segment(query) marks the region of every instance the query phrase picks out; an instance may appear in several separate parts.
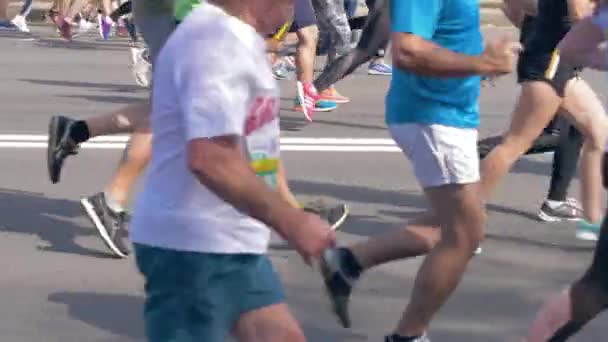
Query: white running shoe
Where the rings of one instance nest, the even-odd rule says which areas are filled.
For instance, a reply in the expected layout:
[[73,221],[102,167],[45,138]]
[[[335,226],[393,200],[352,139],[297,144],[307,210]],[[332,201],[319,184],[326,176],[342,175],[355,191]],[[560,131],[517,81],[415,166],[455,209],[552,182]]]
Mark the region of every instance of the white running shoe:
[[131,66],[134,77],[137,84],[142,87],[146,88],[150,87],[152,75],[152,71],[151,64],[144,58],[145,48],[141,48],[131,47],[131,54],[132,64]]
[[11,21],[11,22],[20,32],[29,33],[30,31],[27,25],[25,17],[21,15],[16,15]]

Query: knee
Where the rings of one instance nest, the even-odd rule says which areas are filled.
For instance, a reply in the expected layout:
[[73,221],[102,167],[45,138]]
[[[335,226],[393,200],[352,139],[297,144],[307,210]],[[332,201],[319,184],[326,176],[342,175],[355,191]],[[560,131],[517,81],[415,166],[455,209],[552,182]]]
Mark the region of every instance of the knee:
[[534,138],[530,138],[525,136],[519,135],[515,135],[508,133],[504,138],[502,142],[496,149],[503,151],[509,156],[515,159],[519,158],[519,156],[523,154],[531,147],[534,142]]
[[583,147],[587,150],[594,151],[604,151],[606,144],[608,136],[608,128],[604,129],[594,129],[591,135],[585,138]]
[[474,251],[478,248],[485,238],[485,234],[486,214],[481,206],[478,208],[471,208],[462,218],[458,220],[450,230],[453,232],[442,238],[442,240],[448,239],[444,242],[451,244],[465,253],[472,255]]
[[[283,327],[273,332],[276,337],[271,339],[274,342],[306,342],[305,336],[303,332],[299,326],[294,324],[289,326]],[[268,342],[269,339],[263,339],[265,340],[259,342]]]
[[319,29],[315,26],[311,26],[306,28],[299,31],[298,36],[299,43],[298,44],[298,48],[302,49],[309,48],[316,48],[319,37]]

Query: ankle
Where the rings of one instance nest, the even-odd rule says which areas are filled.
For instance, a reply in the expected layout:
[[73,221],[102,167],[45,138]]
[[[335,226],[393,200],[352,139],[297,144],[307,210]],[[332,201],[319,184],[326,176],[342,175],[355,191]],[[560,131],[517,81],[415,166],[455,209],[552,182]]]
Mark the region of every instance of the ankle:
[[90,132],[87,124],[86,121],[81,120],[75,122],[70,129],[70,133],[69,134],[71,139],[78,144],[87,141],[90,137]]

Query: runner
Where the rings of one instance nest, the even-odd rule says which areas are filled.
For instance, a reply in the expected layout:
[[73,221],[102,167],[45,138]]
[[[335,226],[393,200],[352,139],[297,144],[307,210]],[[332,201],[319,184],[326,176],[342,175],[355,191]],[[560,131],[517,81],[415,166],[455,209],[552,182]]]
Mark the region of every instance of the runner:
[[[110,183],[103,192],[81,199],[81,204],[87,216],[98,231],[103,241],[114,255],[121,258],[126,257],[130,251],[124,239],[127,234],[128,213],[126,209],[129,195],[134,184],[148,164],[151,153],[152,137],[149,126],[149,103],[147,102],[132,105],[114,112],[84,120],[76,120],[61,116],[52,117],[49,127],[49,139],[47,153],[49,177],[53,183],[58,183],[65,159],[70,155],[77,154],[78,145],[96,136],[124,133],[131,133],[131,138],[123,159]],[[150,59],[152,66],[162,46],[175,27],[174,4],[172,0],[162,2],[145,0],[135,0],[133,5],[136,22],[150,51]],[[290,191],[282,163],[279,161],[278,190],[284,199],[293,206],[321,216],[328,221],[333,229],[337,229],[343,224],[349,213],[347,206],[343,204],[331,206],[319,201],[315,201],[301,205]]]
[[580,79],[576,68],[561,61],[556,46],[570,28],[571,22],[579,20],[589,13],[589,2],[585,0],[539,0],[535,28],[525,43],[524,50],[518,62],[518,80],[522,86],[522,91],[514,112],[511,125],[503,141],[481,162],[482,181],[484,196],[487,198],[516,161],[532,144],[534,140],[554,117],[559,108],[564,109],[564,114],[585,137],[581,158],[582,203],[585,219],[581,222],[576,236],[586,236],[586,240],[596,237],[602,215],[600,187],[601,182],[600,169],[603,152],[603,146],[608,130],[608,124],[605,112],[598,98],[584,80]]
[[18,30],[22,32],[29,33],[30,31],[28,26],[26,20],[30,13],[33,7],[33,0],[25,0],[23,5],[19,12],[11,21],[11,22]]
[[[146,281],[145,323],[147,339],[152,342],[187,341],[223,342],[231,332],[238,341],[299,342],[307,339],[286,305],[281,283],[266,254],[271,228],[287,239],[307,261],[311,261],[335,238],[328,225],[314,216],[292,207],[268,187],[275,187],[279,141],[278,106],[280,98],[265,53],[263,34],[280,25],[293,7],[290,0],[211,0],[202,4],[181,24],[159,56],[153,93],[152,125],[155,136],[151,165],[134,212],[132,233],[138,266]],[[224,56],[232,56],[239,61],[237,66]],[[254,165],[259,177],[253,171],[249,163]]]
[[294,110],[302,112],[308,121],[312,121],[312,112],[325,112],[333,110],[337,108],[337,103],[334,101],[323,100],[320,94],[313,84],[314,65],[319,32],[317,25],[317,20],[314,9],[310,0],[295,0],[295,15],[291,31],[296,33],[298,38],[298,42],[295,59],[296,66],[297,88],[297,96],[294,102]]
[[[569,186],[576,172],[581,149],[583,142],[583,137],[578,130],[574,127],[562,116],[558,115],[551,122],[528,150],[525,154],[532,154],[550,152],[554,152],[553,165],[547,198],[542,203],[537,215],[540,220],[547,222],[558,222],[563,220],[580,221],[583,217],[583,213],[576,199],[567,197]],[[526,13],[525,5],[520,1],[506,0],[503,4],[503,10],[506,16],[511,20],[513,25],[520,28],[520,41],[523,45],[534,34],[536,22],[535,13]],[[485,158],[493,149],[503,141],[503,136],[493,136],[481,140],[478,144],[481,159]]]
[[[589,322],[608,307],[608,234],[608,216],[606,216],[602,225],[598,243],[596,247],[592,263],[581,278],[559,294],[547,301],[530,327],[526,342],[564,342],[577,333]],[[560,45],[561,57],[570,63],[607,71],[608,67],[607,51],[605,47],[608,29],[608,6],[602,4],[597,14],[592,18],[588,18],[581,21],[568,33]],[[604,189],[608,189],[608,152],[604,155],[603,170],[603,181]]]
[[[351,50],[348,54],[340,57],[327,66],[314,82],[315,87],[320,91],[324,90],[355,71],[358,67],[382,54],[381,52],[385,50],[388,44],[390,36],[390,25],[389,2],[385,0],[368,0],[366,3],[369,9],[368,17],[359,41],[355,49]],[[378,74],[387,74],[393,71],[379,65],[375,66]],[[370,71],[373,66],[370,65]]]
[[[479,162],[476,144],[479,119],[478,100],[481,75],[496,76],[513,71],[517,44],[506,40],[488,43],[486,50],[482,52],[482,38],[479,26],[479,2],[474,0],[456,1],[390,1],[392,33],[394,74],[386,102],[386,117],[391,135],[411,162],[416,176],[437,218],[431,221],[424,217],[404,229],[378,236],[351,247],[326,250],[321,260],[322,274],[335,311],[344,327],[349,327],[351,323],[347,308],[352,287],[364,270],[389,261],[410,257],[428,249],[438,238],[436,227],[440,227],[442,237],[425,260],[417,275],[411,300],[394,332],[385,337],[387,342],[427,341],[426,332],[430,322],[457,286],[469,261],[484,235],[485,213],[479,193]],[[434,242],[419,234],[420,229],[437,233]]]

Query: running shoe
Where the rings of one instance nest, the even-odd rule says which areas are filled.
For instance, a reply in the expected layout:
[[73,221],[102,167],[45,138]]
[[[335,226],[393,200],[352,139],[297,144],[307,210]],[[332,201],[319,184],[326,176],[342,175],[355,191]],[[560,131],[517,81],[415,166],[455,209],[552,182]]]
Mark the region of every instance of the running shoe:
[[129,36],[129,32],[126,25],[124,20],[120,19],[119,20],[117,26],[116,35],[119,37],[127,37]]
[[131,67],[133,75],[137,84],[142,87],[146,88],[150,87],[151,83],[152,75],[152,66],[146,58],[146,54],[147,52],[145,48],[141,48],[131,47],[131,55],[132,63]]
[[392,67],[389,65],[385,63],[370,63],[369,67],[368,68],[368,74],[370,75],[391,76],[392,74]]
[[599,239],[599,235],[601,227],[601,222],[596,224],[591,223],[586,220],[581,220],[577,226],[576,238],[580,240],[587,241],[596,241]]
[[297,69],[297,67],[295,63],[295,58],[292,56],[286,56],[282,59],[284,60],[286,65],[287,71],[291,72],[295,72]]
[[71,22],[69,22],[66,18],[61,15],[57,15],[55,18],[55,23],[59,32],[59,33],[64,39],[68,41],[72,41],[72,31]]
[[[427,336],[426,334],[425,334],[411,341],[412,342],[430,342],[430,340]],[[395,342],[394,338],[391,336],[386,336],[385,338],[385,342]]]
[[348,103],[351,101],[348,97],[341,95],[333,86],[320,93],[322,99],[320,100],[332,101],[338,104],[343,104]]
[[90,197],[81,199],[81,204],[91,222],[96,228],[100,236],[105,244],[116,257],[124,258],[128,256],[130,251],[125,242],[127,235],[128,214],[125,211],[117,212],[111,209],[108,205],[104,193],[98,193]]
[[112,30],[114,23],[108,16],[104,16],[100,14],[98,16],[98,26],[100,35],[102,39],[107,40],[111,37]]
[[78,23],[76,31],[76,35],[84,34],[90,31],[95,28],[95,24],[85,19],[81,19]]
[[[411,341],[413,342],[431,342],[427,336],[426,334],[423,335],[414,340]],[[391,336],[387,336],[384,338],[384,342],[395,342],[395,338]]]
[[337,206],[330,206],[326,205],[322,200],[317,201],[306,204],[303,208],[305,211],[316,214],[327,221],[330,225],[332,230],[337,230],[345,221],[349,214],[348,208],[345,204],[341,204]]
[[570,198],[565,201],[561,202],[552,201],[552,203],[547,200],[544,201],[537,215],[540,220],[546,222],[576,221],[579,221],[583,219],[583,210],[575,199]]
[[330,300],[334,314],[338,317],[340,324],[345,328],[351,327],[351,320],[348,311],[348,307],[352,290],[357,279],[348,275],[345,270],[344,261],[344,252],[341,248],[327,249],[320,258],[320,267],[321,275],[323,279],[327,294]]
[[25,16],[20,15],[16,15],[11,21],[12,24],[21,32],[25,33],[29,33],[30,31],[27,25]]
[[289,72],[287,69],[287,65],[282,59],[273,65],[272,72],[275,79],[280,80],[285,80],[289,78]]
[[77,121],[63,116],[54,116],[50,119],[47,149],[47,164],[49,177],[52,183],[57,183],[60,179],[60,175],[64,161],[70,155],[76,154],[78,151],[78,144],[71,138],[70,133],[71,129],[76,122]]
[[337,108],[336,102],[331,101],[321,100],[319,95],[313,85],[309,83],[305,84],[301,82],[297,82],[297,91],[298,95],[294,104],[294,110],[298,111],[302,111],[308,121],[312,121],[312,112],[324,112],[331,111]]

